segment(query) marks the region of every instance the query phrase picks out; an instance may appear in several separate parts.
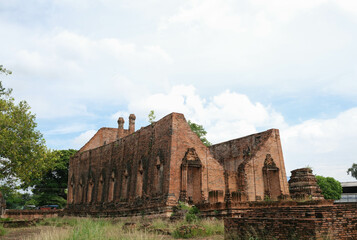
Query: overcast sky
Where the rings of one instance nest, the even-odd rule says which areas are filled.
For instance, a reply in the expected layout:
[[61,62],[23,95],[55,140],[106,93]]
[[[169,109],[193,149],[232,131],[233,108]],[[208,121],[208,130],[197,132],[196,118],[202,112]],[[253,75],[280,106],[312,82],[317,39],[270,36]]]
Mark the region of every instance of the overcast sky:
[[274,128],[280,129],[283,150],[288,177],[293,169],[310,166],[316,174],[334,177],[342,182],[355,180],[345,172],[357,160],[357,0],[302,0],[298,1],[280,0],[202,0],[172,0],[168,1],[156,0],[16,0],[6,1],[0,0],[0,64],[13,71],[13,75],[1,78],[5,85],[13,88],[16,100],[27,100],[36,116],[39,130],[43,133],[49,147],[55,149],[80,148],[100,127],[117,127],[117,117],[124,116],[127,125],[129,112],[137,115],[137,129],[148,124],[147,117],[150,110],[154,110],[158,119],[172,112],[182,112],[189,119],[204,126],[211,142],[216,143]]

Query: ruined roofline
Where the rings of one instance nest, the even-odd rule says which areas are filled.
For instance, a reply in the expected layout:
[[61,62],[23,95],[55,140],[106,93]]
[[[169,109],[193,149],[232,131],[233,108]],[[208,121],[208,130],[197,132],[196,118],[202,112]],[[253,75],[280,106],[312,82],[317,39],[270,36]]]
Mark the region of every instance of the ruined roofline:
[[[101,127],[84,145],[78,150],[78,152],[82,152],[80,151],[87,146],[99,133],[100,132],[104,130],[111,130],[115,131],[113,130],[117,131],[117,128],[105,127]],[[91,150],[89,149],[85,151]]]
[[269,129],[265,131],[260,132],[253,134],[247,135],[242,137],[229,140],[215,144],[214,144],[208,147],[210,148],[223,144],[238,140],[242,140],[246,138],[249,138],[256,135],[260,135],[266,133],[271,134],[272,132],[277,131],[279,132],[279,129],[271,128],[273,129]]
[[[181,113],[180,113],[173,112],[165,116],[159,120],[139,129],[138,130],[123,137],[115,140],[116,141],[109,142],[100,146],[86,150],[81,152],[82,149],[89,144],[92,139],[102,130],[109,129],[117,131],[117,128],[112,128],[104,127],[100,128],[88,142],[82,147],[80,149],[78,152],[78,153],[82,153],[96,149],[97,149],[110,144],[121,141],[126,141],[124,140],[134,134],[139,133],[143,130],[145,129],[156,125],[168,118],[170,118],[172,119],[174,115],[184,115]],[[127,129],[124,130],[128,131]],[[115,133],[116,135],[116,132]]]

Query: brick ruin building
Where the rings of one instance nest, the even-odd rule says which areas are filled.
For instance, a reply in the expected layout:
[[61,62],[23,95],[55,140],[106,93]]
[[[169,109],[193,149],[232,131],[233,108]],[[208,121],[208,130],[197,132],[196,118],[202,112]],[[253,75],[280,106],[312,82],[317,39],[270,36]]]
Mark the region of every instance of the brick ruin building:
[[168,214],[172,212],[172,207],[180,201],[198,205],[231,202],[236,203],[259,200],[284,198],[289,195],[289,191],[280,140],[279,131],[274,129],[206,147],[191,129],[183,115],[178,113],[172,113],[157,121],[135,132],[135,115],[131,114],[129,118],[129,129],[124,129],[124,118],[118,118],[118,128],[102,128],[80,150],[70,161],[69,171],[67,208],[66,212],[70,215],[127,216],[143,214]]

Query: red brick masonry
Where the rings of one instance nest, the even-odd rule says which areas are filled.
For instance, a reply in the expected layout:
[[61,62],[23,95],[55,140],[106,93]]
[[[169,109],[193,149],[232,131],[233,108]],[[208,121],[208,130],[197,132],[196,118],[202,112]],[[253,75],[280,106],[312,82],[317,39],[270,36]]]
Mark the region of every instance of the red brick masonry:
[[68,194],[66,214],[84,216],[88,215],[105,217],[110,216],[129,216],[152,215],[156,214],[170,216],[172,209],[180,201],[196,205],[205,204],[240,202],[268,199],[274,200],[289,197],[289,192],[281,146],[279,131],[274,129],[207,147],[191,129],[183,115],[178,113],[171,113],[158,121],[135,131],[135,115],[130,115],[129,120],[129,129],[123,129],[123,119],[119,117],[117,135],[114,129],[101,129],[70,161],[69,167]]
[[317,205],[311,205],[315,202],[306,202],[306,205],[301,205],[305,203],[291,202],[292,207],[283,202],[281,203],[265,204],[262,203],[255,205],[251,203],[249,209],[240,213],[238,217],[225,218],[225,239],[249,239],[249,237],[257,237],[260,239],[348,239],[357,239],[357,203],[339,204],[330,205],[325,201],[316,201]]

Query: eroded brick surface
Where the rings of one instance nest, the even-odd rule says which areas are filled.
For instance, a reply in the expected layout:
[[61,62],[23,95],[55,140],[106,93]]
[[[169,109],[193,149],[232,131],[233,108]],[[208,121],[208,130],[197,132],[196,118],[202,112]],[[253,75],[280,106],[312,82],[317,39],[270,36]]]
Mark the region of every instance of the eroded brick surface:
[[242,209],[238,216],[225,219],[225,239],[247,239],[251,237],[262,239],[353,239],[357,239],[357,203],[332,205],[332,202],[324,201],[312,201],[307,203],[289,202],[291,203],[278,202],[271,205],[267,204],[251,204],[246,210]]
[[215,158],[223,165],[226,175],[226,195],[231,197],[235,201],[251,201],[267,199],[277,199],[281,197],[289,195],[289,191],[286,177],[284,161],[281,148],[279,131],[275,128],[267,131],[241,138],[218,144],[211,146],[210,150]]

